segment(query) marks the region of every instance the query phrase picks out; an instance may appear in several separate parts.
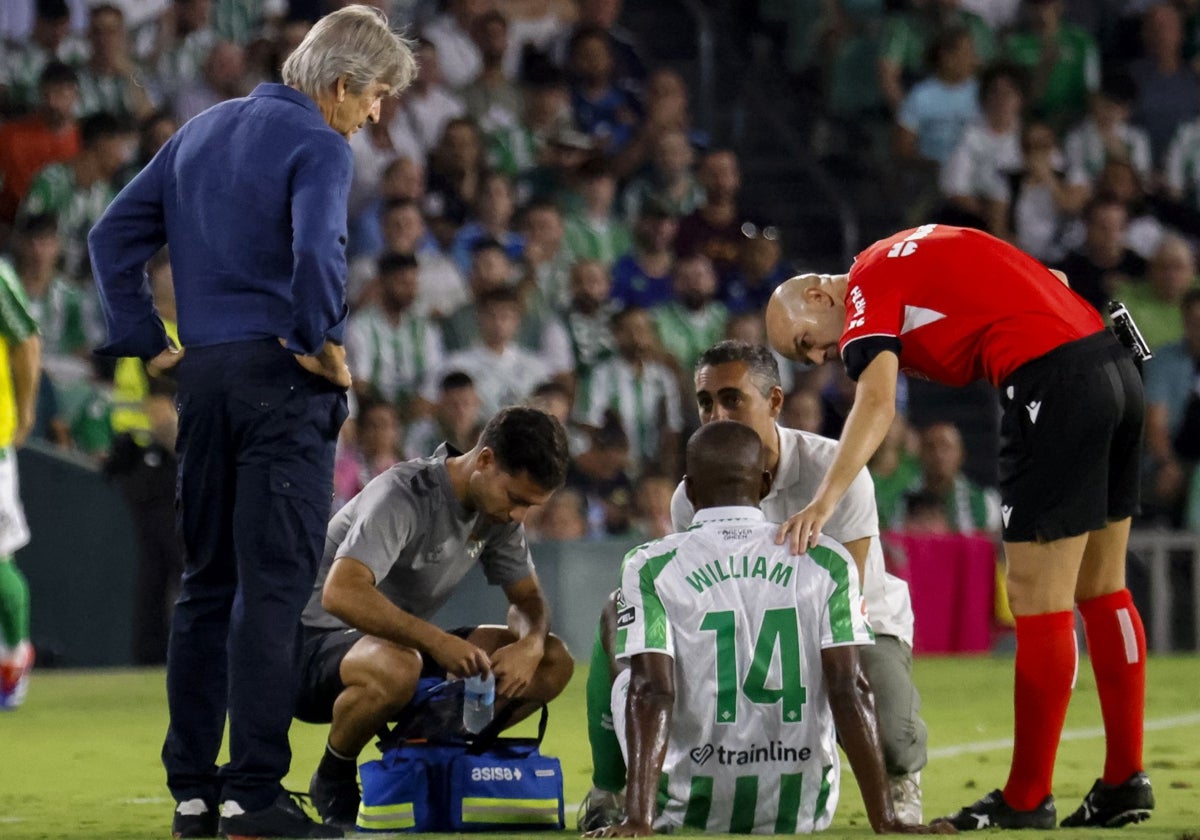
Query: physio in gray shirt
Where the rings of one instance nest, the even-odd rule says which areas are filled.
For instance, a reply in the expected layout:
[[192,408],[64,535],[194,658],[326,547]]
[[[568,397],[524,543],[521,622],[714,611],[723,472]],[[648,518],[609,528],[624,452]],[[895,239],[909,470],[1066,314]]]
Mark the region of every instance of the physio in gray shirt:
[[[303,616],[305,638],[297,718],[332,724],[326,750],[309,790],[324,821],[352,829],[359,805],[355,758],[368,741],[412,699],[422,676],[495,674],[498,697],[529,700],[516,710],[515,720],[558,695],[570,679],[574,664],[562,641],[549,634],[549,611],[533,567],[522,523],[530,508],[545,503],[565,479],[568,461],[566,435],[557,420],[536,408],[506,407],[487,424],[476,447],[463,455],[443,444],[431,457],[400,463],[377,477],[333,517],[328,530],[324,554],[314,590]],[[489,583],[502,587],[510,604],[507,627],[488,625],[445,632],[428,621],[475,563],[482,564]]]

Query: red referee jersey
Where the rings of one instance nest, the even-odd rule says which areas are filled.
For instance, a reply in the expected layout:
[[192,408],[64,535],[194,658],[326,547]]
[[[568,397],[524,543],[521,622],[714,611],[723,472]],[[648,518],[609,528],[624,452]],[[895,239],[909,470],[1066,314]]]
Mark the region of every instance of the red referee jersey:
[[1063,344],[1093,334],[1104,327],[1099,314],[1035,259],[1001,240],[977,230],[932,224],[882,239],[860,253],[850,271],[845,301],[846,321],[839,348],[850,376],[855,379],[882,348],[898,352],[902,371],[951,386],[962,386],[984,377],[996,387],[1023,364]]

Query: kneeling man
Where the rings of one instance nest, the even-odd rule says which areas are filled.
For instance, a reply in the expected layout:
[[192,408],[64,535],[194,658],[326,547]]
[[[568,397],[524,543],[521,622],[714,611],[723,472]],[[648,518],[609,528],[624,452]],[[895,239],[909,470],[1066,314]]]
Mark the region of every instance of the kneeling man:
[[[401,463],[378,476],[332,518],[312,599],[303,613],[302,675],[296,717],[310,723],[332,723],[326,750],[309,788],[315,805],[326,823],[353,830],[359,805],[356,758],[371,738],[412,700],[421,677],[494,674],[499,702],[515,703],[513,722],[559,694],[570,679],[574,664],[562,641],[549,633],[549,611],[533,567],[522,523],[530,507],[544,504],[564,482],[568,463],[566,435],[558,421],[538,409],[515,407],[502,410],[487,425],[474,449],[462,455],[444,444],[430,457]],[[475,563],[481,563],[490,584],[502,586],[509,602],[507,626],[478,626],[445,631],[428,622]]]

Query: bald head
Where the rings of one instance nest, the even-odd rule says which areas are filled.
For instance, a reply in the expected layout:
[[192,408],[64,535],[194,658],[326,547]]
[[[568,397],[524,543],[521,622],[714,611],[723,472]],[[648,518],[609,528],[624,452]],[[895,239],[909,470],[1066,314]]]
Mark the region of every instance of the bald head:
[[844,300],[848,282],[848,275],[802,274],[787,280],[776,289],[769,300],[765,315],[768,340],[774,350],[787,358],[813,364],[819,364],[835,356],[844,325],[845,313]]
[[696,509],[723,506],[756,506],[769,488],[770,476],[764,470],[766,453],[758,433],[750,427],[734,421],[714,421],[703,426],[692,435],[687,444],[685,487],[686,494]]

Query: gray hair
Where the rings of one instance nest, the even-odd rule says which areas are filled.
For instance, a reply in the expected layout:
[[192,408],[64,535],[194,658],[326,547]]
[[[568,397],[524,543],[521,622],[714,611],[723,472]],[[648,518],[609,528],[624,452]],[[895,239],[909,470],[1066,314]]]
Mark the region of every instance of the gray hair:
[[723,340],[704,351],[696,362],[695,371],[698,372],[701,368],[731,363],[740,362],[747,364],[749,374],[763,396],[768,397],[773,387],[781,386],[780,372],[777,361],[771,351],[765,346],[738,340]]
[[330,14],[319,20],[282,65],[283,82],[314,98],[329,91],[343,76],[348,92],[359,94],[375,81],[389,85],[394,95],[410,85],[416,75],[417,67],[411,44],[398,33],[388,28],[386,16],[378,10],[364,5],[351,5]]

